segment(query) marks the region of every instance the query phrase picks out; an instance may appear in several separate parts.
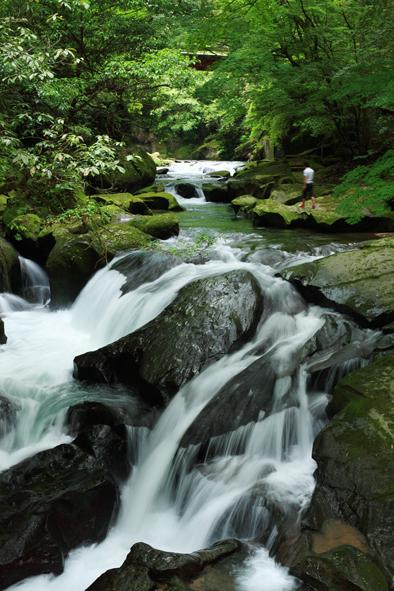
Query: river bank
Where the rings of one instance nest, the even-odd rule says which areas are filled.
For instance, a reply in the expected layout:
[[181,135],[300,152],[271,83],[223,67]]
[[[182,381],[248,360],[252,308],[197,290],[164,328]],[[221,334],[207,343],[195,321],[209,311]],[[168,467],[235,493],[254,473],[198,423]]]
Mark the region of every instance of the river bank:
[[[391,313],[390,284],[383,290],[383,280],[391,281],[393,239],[369,242],[371,235],[330,235],[301,230],[255,229],[247,218],[235,218],[228,205],[207,203],[201,194],[180,202],[178,235],[117,256],[94,275],[73,303],[57,311],[48,309],[48,281],[35,263],[20,263],[10,248],[2,274],[4,291],[11,291],[16,276],[25,291],[0,297],[7,341],[0,353],[0,387],[4,397],[0,492],[4,509],[2,527],[2,589],[33,574],[18,589],[63,591],[129,589],[132,580],[138,591],[166,587],[253,591],[287,591],[301,585],[268,557],[275,554],[308,589],[344,589],[346,584],[361,590],[381,591],[390,587],[390,518],[392,474],[381,481],[375,442],[385,463],[391,457],[390,414]],[[344,286],[347,304],[338,290],[350,270],[357,279],[364,304]],[[335,264],[337,285],[315,280],[336,257],[349,263]],[[247,544],[231,543],[193,558],[185,555],[232,536]],[[139,541],[175,554],[169,555],[136,545],[121,570],[109,572],[94,583],[101,573],[122,564],[132,544]],[[365,288],[368,273],[379,267],[380,276]],[[377,486],[365,496],[372,473]],[[173,177],[164,192],[174,197]],[[372,263],[384,256],[386,268]],[[342,535],[331,536],[331,522]],[[372,441],[364,446],[365,428]],[[379,297],[384,299],[385,311],[379,310]],[[63,272],[68,282],[73,266]]]

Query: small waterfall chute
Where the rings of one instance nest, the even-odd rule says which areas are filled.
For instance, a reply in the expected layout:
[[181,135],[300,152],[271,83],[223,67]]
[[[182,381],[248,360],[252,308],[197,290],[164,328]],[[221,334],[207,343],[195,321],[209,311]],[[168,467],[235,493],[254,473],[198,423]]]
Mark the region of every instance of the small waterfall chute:
[[50,288],[48,276],[40,266],[32,260],[19,256],[20,268],[21,268],[22,288],[22,295],[25,300],[34,304],[45,305],[49,303],[50,299]]

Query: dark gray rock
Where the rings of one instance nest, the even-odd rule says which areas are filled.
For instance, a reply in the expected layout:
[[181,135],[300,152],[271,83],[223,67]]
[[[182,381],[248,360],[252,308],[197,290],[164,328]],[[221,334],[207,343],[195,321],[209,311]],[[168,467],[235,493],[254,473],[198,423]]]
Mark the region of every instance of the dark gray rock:
[[227,383],[205,407],[200,413],[185,433],[180,443],[181,448],[196,444],[207,444],[211,438],[233,431],[239,427],[258,420],[259,416],[269,414],[273,403],[272,397],[276,376],[270,362],[265,359],[259,359]]
[[18,292],[21,285],[21,275],[18,254],[11,244],[2,238],[0,236],[0,292],[9,292],[14,293]]
[[194,198],[198,196],[195,185],[194,185],[190,183],[178,183],[175,188],[176,188],[177,193],[181,196],[185,198]]
[[20,408],[19,405],[5,396],[0,394],[0,438],[9,432],[14,426],[16,421],[17,413]]
[[7,340],[7,337],[5,331],[4,323],[2,319],[0,317],[0,345],[6,344]]
[[241,561],[247,554],[246,550],[241,543],[235,540],[228,540],[217,543],[210,548],[189,554],[174,553],[157,550],[144,543],[138,543],[134,545],[122,566],[118,569],[113,569],[105,573],[90,586],[86,591],[155,591],[159,589],[165,589],[177,591],[189,591],[196,589],[222,591],[235,591],[235,576],[230,574],[231,569],[230,562],[236,554]]
[[123,274],[127,279],[125,283],[122,287],[122,292],[126,293],[134,290],[146,283],[154,281],[170,269],[180,264],[181,260],[176,257],[164,252],[156,251],[151,252],[138,250],[128,253],[127,255],[116,261],[110,267],[116,270]]
[[373,571],[365,566],[369,559],[350,552],[342,553],[341,546],[350,546],[372,556],[380,574],[375,577],[377,581],[383,579],[394,580],[394,488],[393,453],[394,437],[392,427],[394,420],[394,357],[388,354],[366,367],[351,373],[339,382],[334,392],[332,407],[337,414],[324,430],[318,435],[314,445],[313,456],[317,463],[316,486],[310,505],[304,517],[300,540],[297,544],[291,543],[283,562],[294,569],[294,573],[306,581],[313,577],[314,585],[311,589],[325,590],[338,589],[388,589],[383,583],[363,587],[360,582],[342,587],[331,586],[333,577],[353,576],[356,571],[367,573]]
[[196,281],[184,287],[173,302],[155,319],[134,333],[98,350],[78,356],[74,359],[75,375],[78,379],[100,382],[122,382],[137,388],[145,400],[155,402],[172,397],[179,388],[208,365],[239,346],[254,334],[262,311],[262,297],[258,284],[250,273],[243,271],[233,271],[225,274]]
[[13,584],[27,577],[45,573],[62,573],[64,560],[70,550],[82,544],[94,543],[103,540],[119,505],[119,491],[103,462],[88,454],[75,445],[61,445],[53,449],[42,452],[2,473],[0,477],[0,589],[4,589]]

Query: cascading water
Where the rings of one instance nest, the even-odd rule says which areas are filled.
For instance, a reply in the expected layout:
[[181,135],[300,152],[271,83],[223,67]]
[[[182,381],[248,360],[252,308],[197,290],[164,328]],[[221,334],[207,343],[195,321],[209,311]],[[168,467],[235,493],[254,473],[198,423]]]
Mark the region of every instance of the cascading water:
[[[227,171],[231,176],[245,164],[241,161],[237,162],[233,161],[177,161],[170,164],[166,175],[158,175],[158,182],[164,185],[166,191],[174,195],[178,201],[184,208],[189,209],[200,204],[206,203],[205,196],[202,187],[202,183],[208,180],[214,181],[214,178],[207,177],[207,174],[222,171]],[[176,187],[183,183],[194,185],[194,195],[188,198],[183,197]]]
[[[237,269],[245,269],[254,275],[264,294],[266,309],[254,338],[239,350],[224,357],[204,370],[178,392],[151,431],[144,427],[129,429],[135,464],[131,476],[124,486],[120,514],[108,536],[101,544],[74,550],[66,561],[64,573],[57,577],[45,575],[26,580],[14,588],[20,591],[83,591],[104,571],[120,565],[134,542],[143,541],[161,549],[184,552],[197,550],[225,537],[236,537],[247,540],[264,537],[266,548],[257,545],[238,574],[238,591],[289,591],[295,588],[296,582],[268,556],[268,551],[274,541],[278,525],[273,515],[280,514],[284,520],[294,520],[308,503],[314,487],[313,473],[315,465],[311,457],[313,439],[325,420],[324,412],[335,371],[346,371],[346,364],[359,363],[359,354],[367,341],[373,349],[374,333],[357,329],[364,337],[337,366],[334,362],[327,378],[317,387],[311,388],[310,373],[314,366],[330,367],[331,350],[312,362],[304,363],[302,350],[333,313],[304,303],[293,287],[274,275],[286,254],[273,264],[262,264],[255,255],[245,256],[245,250],[219,240],[210,249],[211,260],[203,264],[183,263],[174,259],[167,268],[157,253],[138,254],[148,261],[146,266],[136,265],[136,253],[122,255],[94,276],[69,310],[50,311],[42,307],[43,301],[21,310],[19,299],[3,313],[8,341],[0,350],[0,391],[16,406],[16,419],[0,441],[0,468],[4,469],[39,451],[70,440],[63,424],[67,408],[82,400],[95,399],[106,402],[105,391],[75,382],[72,377],[73,358],[80,353],[98,348],[139,328],[157,316],[174,299],[181,288],[192,281]],[[196,445],[180,447],[182,438],[225,384],[260,360],[269,365],[274,374],[271,407],[254,421],[211,439],[206,450]],[[123,389],[111,391],[108,402],[127,405],[130,394]]]

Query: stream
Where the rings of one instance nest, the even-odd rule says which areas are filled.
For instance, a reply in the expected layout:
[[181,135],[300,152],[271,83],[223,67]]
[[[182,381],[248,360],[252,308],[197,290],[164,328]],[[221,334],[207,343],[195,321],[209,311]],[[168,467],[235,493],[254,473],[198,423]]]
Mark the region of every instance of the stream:
[[[366,363],[357,350],[358,341],[374,343],[376,333],[356,327],[351,321],[343,319],[355,334],[355,356],[333,366],[318,383],[311,379],[312,367],[302,360],[302,350],[330,316],[338,322],[342,317],[335,312],[305,303],[294,287],[276,275],[283,268],[354,247],[354,236],[319,235],[304,231],[256,229],[245,218],[235,218],[227,205],[206,203],[201,186],[209,172],[226,169],[233,173],[242,162],[183,162],[172,165],[168,173],[158,178],[186,209],[180,214],[181,236],[160,243],[158,252],[176,254],[185,260],[170,269],[160,271],[160,256],[149,265],[127,273],[127,277],[118,270],[134,255],[124,252],[93,276],[70,308],[53,311],[48,308],[50,292],[46,275],[35,263],[21,258],[24,286],[23,297],[0,294],[0,308],[9,342],[0,347],[0,393],[5,393],[18,407],[16,426],[0,435],[0,470],[5,470],[38,452],[72,440],[64,426],[67,409],[80,401],[93,400],[126,407],[133,403],[126,388],[117,387],[110,393],[100,385],[89,386],[73,378],[73,358],[79,354],[96,349],[134,331],[158,316],[176,297],[180,289],[191,282],[242,268],[252,273],[269,303],[253,338],[236,351],[217,360],[179,390],[152,428],[129,427],[129,438],[135,464],[131,476],[123,486],[120,514],[103,543],[73,550],[66,561],[63,574],[35,576],[9,588],[21,591],[84,591],[102,572],[121,565],[133,543],[142,541],[160,549],[190,553],[225,538],[236,537],[250,544],[250,555],[235,573],[238,591],[294,591],[298,583],[268,555],[278,533],[272,510],[278,509],[293,522],[309,503],[314,487],[312,449],[314,438],[327,421],[325,411],[334,381],[351,368]],[[261,414],[257,420],[211,440],[204,461],[197,460],[195,446],[180,449],[179,442],[201,412],[225,384],[263,357],[276,372],[272,394],[272,411]],[[194,183],[197,195],[189,199],[180,197],[175,186],[180,182]],[[255,542],[265,532],[264,546]]]

